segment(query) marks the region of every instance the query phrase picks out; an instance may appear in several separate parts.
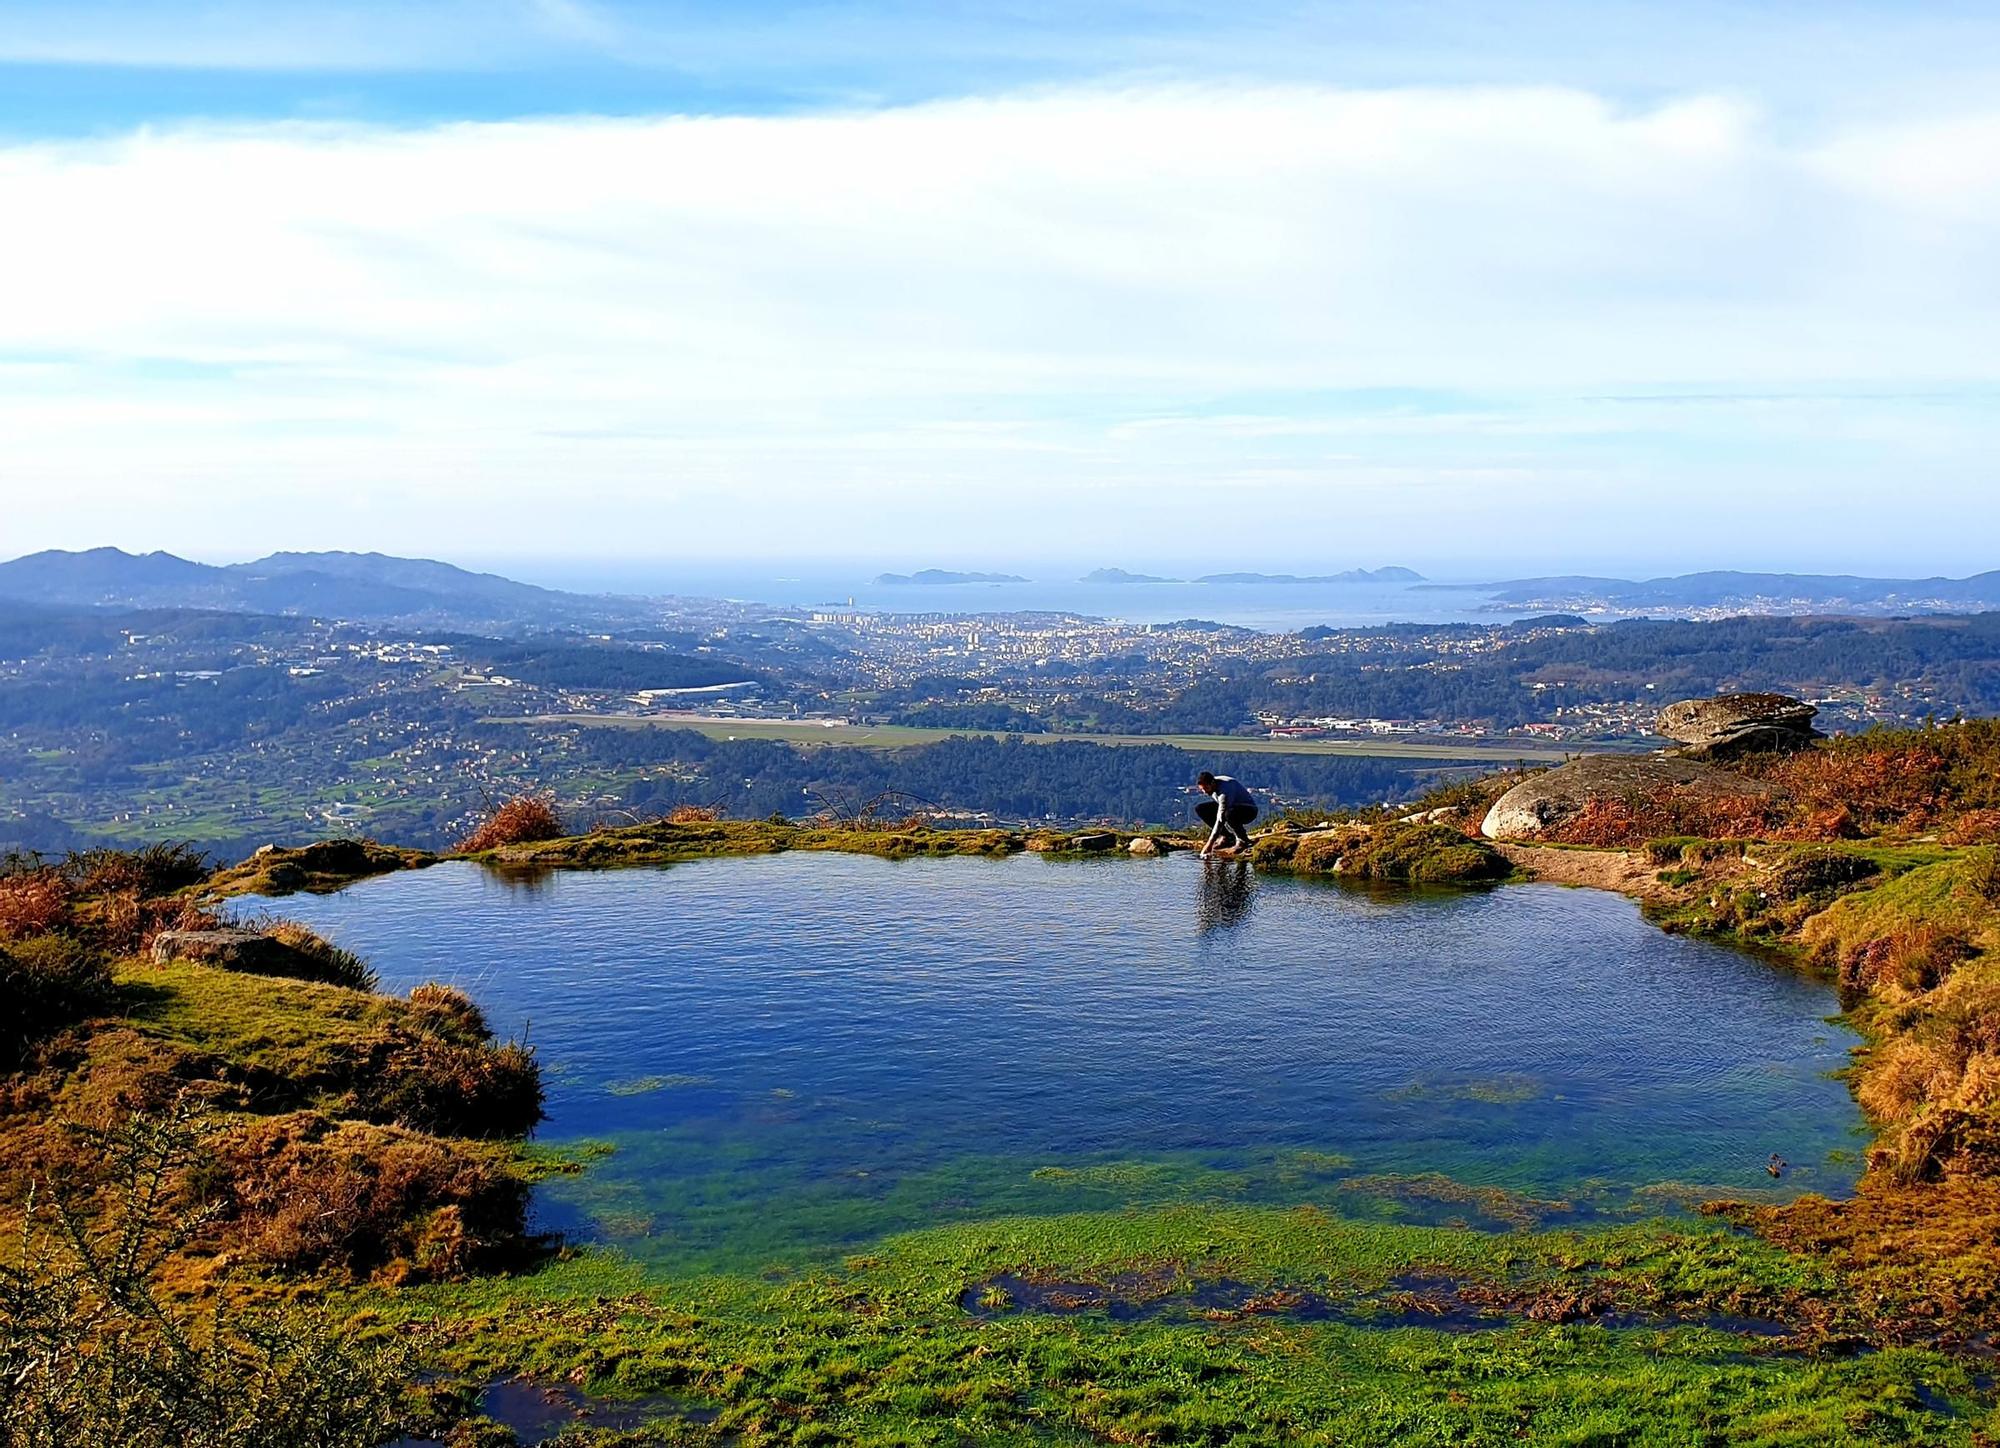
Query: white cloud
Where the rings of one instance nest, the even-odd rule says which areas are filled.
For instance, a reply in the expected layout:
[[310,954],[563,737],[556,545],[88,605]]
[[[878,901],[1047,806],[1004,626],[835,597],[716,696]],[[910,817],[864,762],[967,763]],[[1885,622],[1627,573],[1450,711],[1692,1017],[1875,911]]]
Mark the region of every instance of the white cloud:
[[[1303,468],[1335,490],[1432,475],[1473,490],[1483,467],[1566,478],[1577,464],[1562,440],[1616,435],[1603,413],[1515,420],[1482,402],[1456,421],[1324,419],[1311,397],[1330,390],[1394,387],[1578,395],[1691,384],[1721,392],[1865,383],[1890,389],[1994,381],[2000,176],[1990,161],[2000,113],[1787,141],[1742,103],[1703,96],[1633,111],[1575,90],[1474,88],[1359,92],[1273,87],[1061,92],[839,115],[526,122],[389,129],[298,126],[172,130],[0,150],[0,361],[24,364],[0,393],[0,486],[134,507],[199,480],[219,497],[325,499],[418,493],[439,518],[500,496],[574,499],[576,539],[603,534],[625,508],[659,520],[696,503],[715,518],[752,495],[808,540],[854,520],[818,515],[819,499],[871,498],[930,517],[971,516],[997,488],[1060,509],[1091,488],[1196,489],[1212,478]],[[1199,439],[1134,420],[1221,413]],[[1605,475],[1659,468],[1658,458],[1596,456]]]

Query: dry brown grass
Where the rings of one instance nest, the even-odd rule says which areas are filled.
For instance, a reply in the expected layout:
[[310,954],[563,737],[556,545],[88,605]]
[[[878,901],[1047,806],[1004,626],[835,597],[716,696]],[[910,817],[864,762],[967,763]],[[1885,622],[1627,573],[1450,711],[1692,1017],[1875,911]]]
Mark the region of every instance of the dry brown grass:
[[1547,836],[1558,842],[1609,848],[1634,846],[1661,837],[1754,838],[1825,842],[1880,838],[1907,838],[1934,832],[1944,843],[1964,845],[2000,840],[2000,720],[1970,720],[1930,729],[1876,732],[1832,740],[1797,753],[1747,757],[1731,764],[1735,771],[1777,787],[1782,793],[1769,799],[1746,796],[1706,797],[1694,790],[1668,786],[1626,799],[1598,799]]
[[494,1154],[406,1129],[332,1119],[317,1112],[245,1121],[219,1141],[218,1153],[228,1241],[260,1260],[291,1270],[330,1268],[399,1282],[457,1276],[475,1270],[517,1243],[526,1188]]
[[681,804],[669,811],[664,818],[666,823],[678,825],[716,822],[721,818],[721,811],[715,807]]
[[502,803],[486,821],[460,842],[457,848],[462,853],[475,853],[511,845],[563,838],[565,830],[552,793],[542,791],[517,796]]
[[72,923],[74,904],[78,893],[74,882],[55,867],[45,866],[0,877],[0,936],[19,939],[64,929]]
[[1556,842],[1608,848],[1631,847],[1662,837],[1687,836],[1727,839],[1772,834],[1782,827],[1786,816],[1783,804],[1750,796],[1710,797],[1685,787],[1665,786],[1631,798],[1601,797],[1590,800],[1575,816],[1545,833]]

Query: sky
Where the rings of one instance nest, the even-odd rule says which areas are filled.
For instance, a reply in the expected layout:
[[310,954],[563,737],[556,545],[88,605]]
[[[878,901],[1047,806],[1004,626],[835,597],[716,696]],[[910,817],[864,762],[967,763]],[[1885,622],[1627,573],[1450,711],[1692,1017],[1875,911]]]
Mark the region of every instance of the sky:
[[1185,4],[650,4],[609,0],[402,0],[398,3],[0,0],[0,554],[106,544],[226,561],[281,548],[348,547],[455,559],[870,559],[905,567],[1217,560],[1217,571],[1313,571],[1399,561],[1443,577],[1738,567],[1924,575],[2000,568],[2000,5],[1939,3]]

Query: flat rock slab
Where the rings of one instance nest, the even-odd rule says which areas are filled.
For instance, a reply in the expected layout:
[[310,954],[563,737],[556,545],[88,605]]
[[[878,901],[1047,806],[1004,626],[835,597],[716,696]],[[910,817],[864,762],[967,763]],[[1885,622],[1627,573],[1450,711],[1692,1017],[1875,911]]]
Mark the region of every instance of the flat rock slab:
[[1707,698],[1678,701],[1659,710],[1653,729],[1659,735],[1687,745],[1709,745],[1751,729],[1786,730],[1808,735],[1817,707],[1794,698],[1772,693],[1738,693]]
[[1701,761],[1661,755],[1591,755],[1525,780],[1500,797],[1488,812],[1480,828],[1489,839],[1530,838],[1571,818],[1597,799],[1639,800],[1657,790],[1670,787],[1691,791],[1701,798],[1772,798],[1784,793],[1774,787]]
[[151,947],[151,959],[157,964],[185,961],[224,969],[260,973],[276,973],[296,956],[296,952],[282,942],[259,931],[237,926],[202,930],[166,930],[156,936]]

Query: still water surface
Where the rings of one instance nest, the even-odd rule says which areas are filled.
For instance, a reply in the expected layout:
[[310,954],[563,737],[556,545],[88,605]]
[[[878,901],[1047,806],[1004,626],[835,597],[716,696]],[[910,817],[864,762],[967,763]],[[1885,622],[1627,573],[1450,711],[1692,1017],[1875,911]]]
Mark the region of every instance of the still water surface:
[[[364,882],[334,896],[287,899],[282,907],[369,958],[393,990],[438,978],[468,989],[501,1033],[527,1033],[549,1073],[547,1141],[608,1140],[615,1153],[539,1192],[545,1222],[686,1269],[849,1249],[885,1232],[956,1219],[1188,1199],[1315,1203],[1352,1214],[1502,1225],[1655,1209],[1687,1195],[1847,1190],[1860,1118],[1836,1071],[1853,1043],[1829,985],[1735,951],[1657,932],[1617,895],[1532,885],[1474,892],[1367,892],[1194,861],[882,860],[863,856],[793,854],[512,881],[462,863]],[[1430,1174],[1530,1199],[1470,1196]],[[1792,1165],[1780,1182],[1764,1170],[1773,1151]]]

